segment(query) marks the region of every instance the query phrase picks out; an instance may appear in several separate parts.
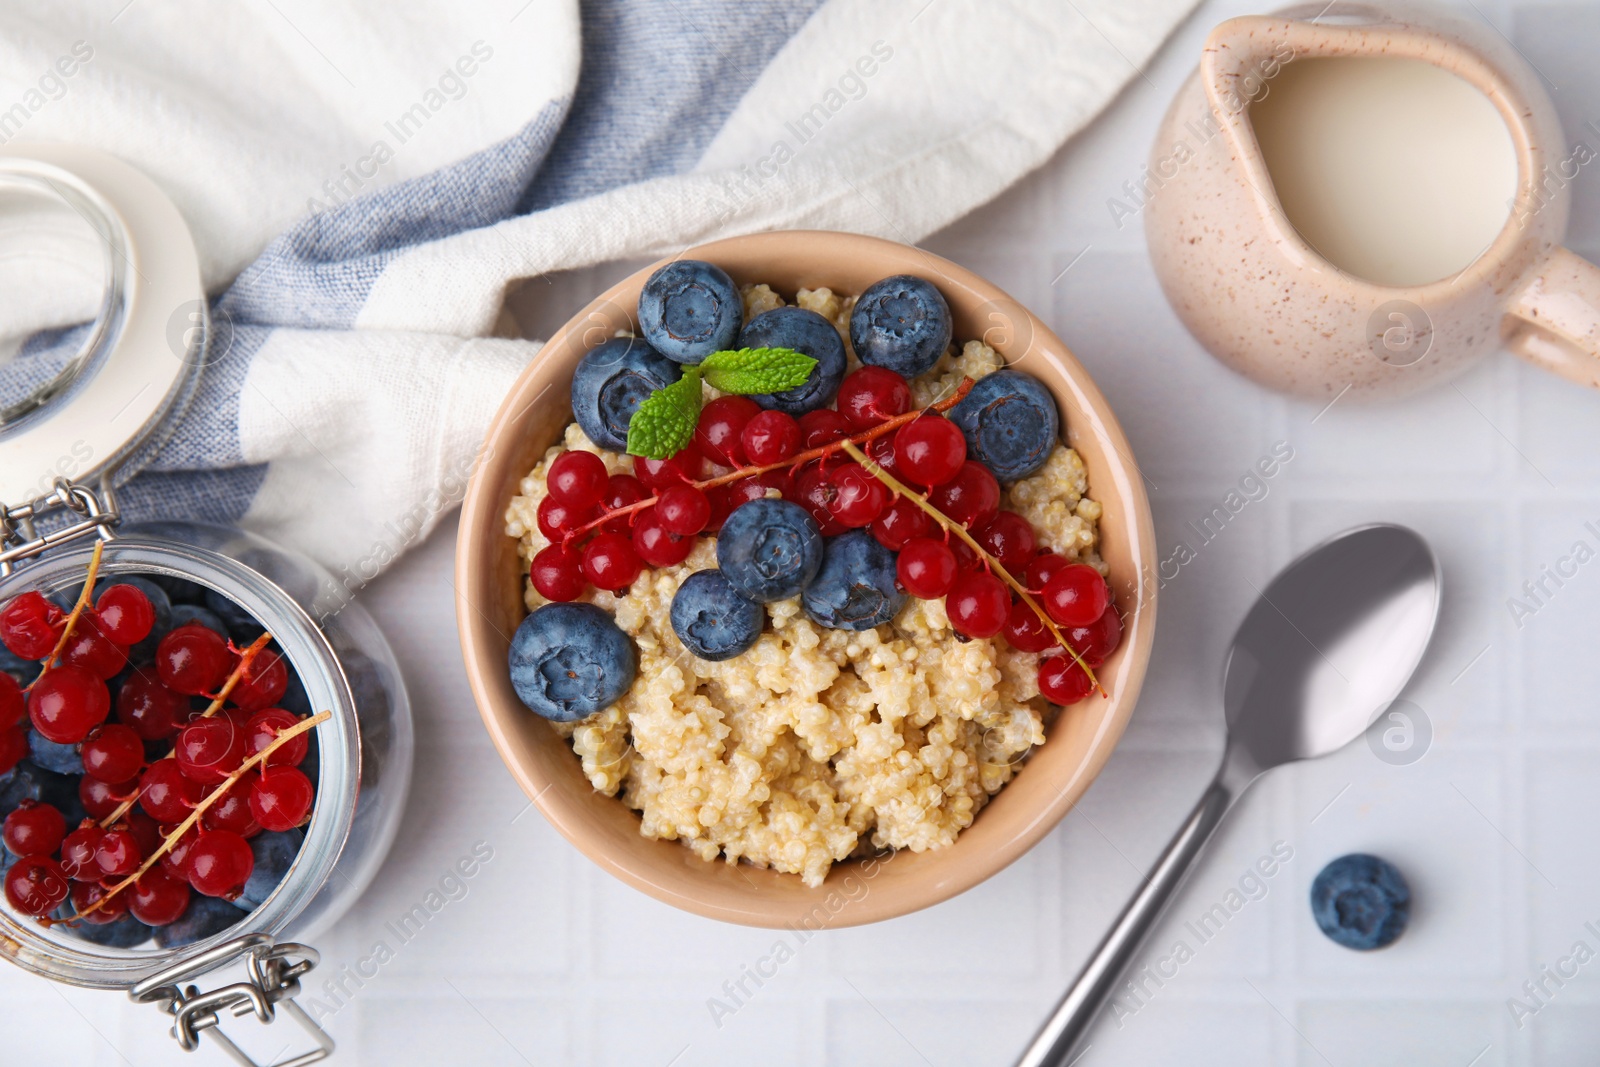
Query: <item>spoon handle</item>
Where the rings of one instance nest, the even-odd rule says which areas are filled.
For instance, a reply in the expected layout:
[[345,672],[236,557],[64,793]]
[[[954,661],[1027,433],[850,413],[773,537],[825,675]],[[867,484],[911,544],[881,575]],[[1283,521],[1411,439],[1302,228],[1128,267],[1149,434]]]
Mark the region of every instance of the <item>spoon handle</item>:
[[1238,795],[1220,772],[1147,876],[1144,886],[1137,892],[1021,1058],[1016,1067],[1067,1067],[1069,1056],[1092,1025],[1100,1009],[1135,956]]

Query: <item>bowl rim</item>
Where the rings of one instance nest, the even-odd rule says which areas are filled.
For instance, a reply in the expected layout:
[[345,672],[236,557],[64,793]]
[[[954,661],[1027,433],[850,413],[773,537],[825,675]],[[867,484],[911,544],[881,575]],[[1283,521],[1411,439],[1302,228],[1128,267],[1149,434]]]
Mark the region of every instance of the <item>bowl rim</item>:
[[[473,600],[474,591],[495,576],[475,534],[486,527],[504,539],[505,480],[491,475],[497,443],[517,433],[520,420],[544,392],[528,400],[522,394],[549,359],[573,358],[609,335],[592,336],[601,309],[635,318],[637,292],[652,273],[668,262],[689,257],[709,261],[748,254],[751,246],[826,243],[836,256],[860,255],[901,264],[893,273],[933,273],[954,309],[959,303],[1004,316],[1011,330],[1029,330],[1025,351],[1012,357],[1001,342],[993,345],[1011,364],[1036,356],[1058,371],[1061,388],[1073,399],[1074,418],[1064,420],[1069,445],[1090,436],[1102,446],[1106,468],[1088,472],[1094,497],[1118,496],[1126,512],[1123,532],[1135,573],[1114,575],[1120,602],[1131,598],[1121,646],[1100,670],[1111,706],[1088,741],[1083,758],[1066,769],[1055,795],[1005,838],[934,877],[895,881],[892,892],[867,894],[827,917],[830,929],[859,925],[910,914],[957,896],[1009,866],[1047,835],[1078,801],[1110,757],[1136,705],[1151,655],[1158,585],[1153,521],[1142,475],[1110,406],[1082,364],[1047,326],[1009,294],[970,271],[923,249],[876,237],[834,231],[796,230],[742,235],[691,247],[637,270],[599,294],[557,330],[513,382],[484,437],[460,512],[455,572],[455,600],[462,655],[474,701],[497,752],[530,801],[562,836],[609,874],[657,900],[704,917],[748,926],[798,929],[817,908],[712,892],[710,900],[692,891],[698,881],[710,882],[723,868],[799,880],[770,870],[698,859],[683,843],[635,836],[635,845],[621,846],[587,832],[592,829],[560,783],[523,759],[503,717],[529,715],[520,707],[499,708],[489,680],[497,667],[503,673],[504,650],[486,648],[496,627]],[[682,877],[650,877],[661,845],[675,849],[694,863]],[[920,856],[954,855],[982,818],[981,812],[951,846]],[[595,793],[579,773],[587,794],[621,806],[621,798]],[[822,886],[809,892],[820,901],[836,880],[832,873]],[[835,863],[833,871],[876,863],[870,859]],[[1113,494],[1094,491],[1094,483],[1116,482]],[[1048,728],[1056,731],[1067,712],[1060,713]],[[788,289],[778,276],[768,282]],[[771,274],[786,273],[780,263]]]

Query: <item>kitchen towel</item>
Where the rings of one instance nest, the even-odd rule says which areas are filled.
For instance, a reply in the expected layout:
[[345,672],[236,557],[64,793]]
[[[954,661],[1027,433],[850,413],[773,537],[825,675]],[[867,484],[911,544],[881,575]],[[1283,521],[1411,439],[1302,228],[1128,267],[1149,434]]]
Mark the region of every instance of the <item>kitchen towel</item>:
[[[10,0],[0,11],[0,144],[62,139],[108,149],[150,174],[178,204],[195,235],[218,330],[197,394],[165,446],[121,491],[130,519],[178,516],[239,524],[313,555],[336,573],[341,593],[356,589],[429,531],[461,496],[484,430],[512,378],[537,352],[539,343],[502,335],[507,290],[531,278],[622,258],[655,257],[733,233],[790,228],[840,228],[912,243],[990,199],[1041,163],[1095,116],[1144,65],[1193,0],[581,0],[416,0],[393,6],[362,0],[246,0],[224,7],[202,0]],[[56,372],[82,334],[70,308],[0,299],[0,400],[13,400]]]

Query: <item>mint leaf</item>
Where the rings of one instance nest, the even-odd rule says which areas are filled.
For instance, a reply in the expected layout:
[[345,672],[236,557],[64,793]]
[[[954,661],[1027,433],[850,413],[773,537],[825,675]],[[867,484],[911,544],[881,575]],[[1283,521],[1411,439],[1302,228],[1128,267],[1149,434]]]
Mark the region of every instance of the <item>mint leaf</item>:
[[698,367],[685,367],[683,376],[680,380],[654,392],[642,402],[629,421],[626,447],[629,454],[658,460],[670,458],[690,442],[696,427],[701,407],[700,373]]
[[776,393],[803,385],[817,364],[814,358],[789,348],[746,348],[714,352],[698,364],[709,385],[723,392],[743,395]]

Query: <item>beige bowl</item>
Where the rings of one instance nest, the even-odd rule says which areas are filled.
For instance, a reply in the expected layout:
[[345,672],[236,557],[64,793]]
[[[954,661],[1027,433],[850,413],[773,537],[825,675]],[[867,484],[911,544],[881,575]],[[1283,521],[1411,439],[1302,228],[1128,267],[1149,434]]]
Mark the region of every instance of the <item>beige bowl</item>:
[[739,283],[766,282],[790,300],[801,286],[854,295],[889,274],[911,273],[934,280],[952,307],[956,342],[981,337],[1049,387],[1059,404],[1070,443],[1088,465],[1090,495],[1104,505],[1100,546],[1126,626],[1122,645],[1099,672],[1110,699],[1092,697],[1061,713],[1017,777],[996,796],[949,849],[836,864],[822,888],[808,889],[797,875],[700,859],[681,843],[642,837],[638,813],[591,788],[567,742],[521,704],[510,685],[507,664],[510,637],[524,616],[524,571],[515,540],[504,533],[504,513],[521,480],[571,422],[569,387],[574,366],[588,349],[633,324],[638,295],[655,266],[639,271],[605,292],[557,332],[512,388],[487,434],[485,452],[463,502],[457,560],[457,616],[468,677],[487,729],[510,771],[551,824],[604,870],[659,900],[706,917],[755,926],[852,926],[903,915],[951,898],[1003,869],[1046,835],[1080,797],[1107,760],[1134,707],[1150,655],[1155,613],[1155,546],[1149,505],[1126,439],[1102,394],[1061,340],[1005,293],[959,266],[913,247],[858,235],[804,230],[738,237],[690,249],[682,255],[721,265]]

